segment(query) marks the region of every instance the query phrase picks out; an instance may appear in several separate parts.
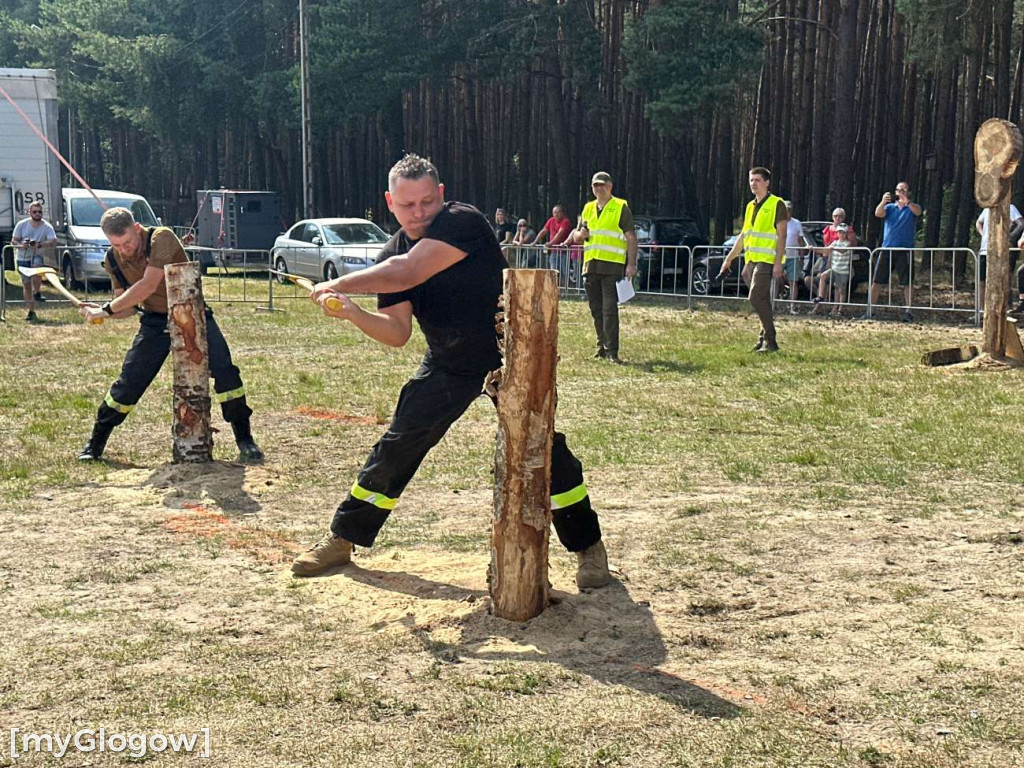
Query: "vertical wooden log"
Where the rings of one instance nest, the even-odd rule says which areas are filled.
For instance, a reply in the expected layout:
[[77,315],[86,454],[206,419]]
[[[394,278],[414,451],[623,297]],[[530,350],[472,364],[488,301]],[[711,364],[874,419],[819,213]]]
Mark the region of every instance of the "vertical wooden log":
[[993,118],[984,122],[978,130],[974,142],[975,178],[975,195],[978,205],[989,209],[987,256],[987,276],[983,333],[983,350],[996,359],[1004,357],[1006,342],[1006,299],[1009,289],[1009,245],[1008,238],[1009,206],[1012,189],[1012,180],[1020,161],[1024,144],[1020,131],[1015,125],[1004,120]]
[[173,463],[199,463],[212,461],[212,434],[210,424],[209,370],[205,302],[202,292],[200,265],[196,263],[167,264],[164,268],[169,310],[169,323],[173,369]]
[[550,457],[554,424],[557,351],[557,273],[550,270],[509,270],[504,270],[505,356],[497,407],[498,422],[495,470],[494,515],[489,583],[493,614],[508,620],[523,621],[540,614],[548,604],[550,586],[548,580],[548,548],[551,519],[550,502]]

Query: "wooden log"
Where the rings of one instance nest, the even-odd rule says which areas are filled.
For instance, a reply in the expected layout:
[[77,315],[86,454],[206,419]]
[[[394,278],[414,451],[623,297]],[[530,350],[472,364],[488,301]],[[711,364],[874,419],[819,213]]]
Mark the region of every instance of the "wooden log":
[[1008,238],[1009,208],[1013,177],[1021,158],[1024,140],[1016,126],[1004,120],[994,118],[984,122],[976,133],[974,145],[975,163],[975,196],[979,205],[989,210],[988,229],[986,290],[984,300],[985,314],[983,326],[983,350],[996,359],[1004,357],[1006,342],[1006,299],[1009,289],[1009,247]]
[[978,356],[981,350],[975,345],[971,344],[957,347],[947,348],[937,350],[924,354],[922,358],[922,363],[932,367],[949,365],[968,361]]
[[1006,325],[1006,333],[1005,356],[1008,359],[1020,364],[1024,364],[1024,345],[1022,345],[1018,330],[1018,325],[1016,320],[1012,318],[1007,318]]
[[167,264],[164,268],[169,310],[169,325],[173,366],[173,419],[172,430],[174,463],[199,463],[212,461],[213,442],[210,420],[209,369],[205,312],[205,302],[202,291],[200,268],[198,263]]
[[510,621],[524,621],[540,614],[549,602],[548,553],[551,520],[550,499],[550,458],[553,435],[556,391],[558,289],[556,272],[550,270],[510,269],[504,271],[504,362],[497,405],[498,422],[495,470],[494,513],[489,584],[493,614]]

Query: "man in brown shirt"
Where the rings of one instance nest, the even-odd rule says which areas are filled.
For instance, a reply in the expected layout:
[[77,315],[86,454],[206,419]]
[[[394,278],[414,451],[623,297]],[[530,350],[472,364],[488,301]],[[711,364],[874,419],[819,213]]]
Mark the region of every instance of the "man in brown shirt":
[[[91,303],[83,305],[80,312],[87,323],[100,319],[122,319],[141,311],[140,328],[124,360],[119,378],[111,387],[99,408],[90,440],[77,457],[82,461],[100,460],[112,429],[124,421],[158,373],[170,351],[170,338],[167,328],[168,303],[163,269],[166,264],[186,262],[187,258],[179,240],[168,227],[145,228],[135,222],[132,213],[124,208],[110,208],[102,217],[101,226],[111,243],[103,263],[104,268],[110,276],[114,299],[102,305]],[[211,311],[207,307],[206,317],[209,366],[224,418],[231,424],[242,461],[261,461],[264,455],[251,436],[250,421],[252,411],[247,405],[245,391],[238,368],[232,363],[230,351]]]

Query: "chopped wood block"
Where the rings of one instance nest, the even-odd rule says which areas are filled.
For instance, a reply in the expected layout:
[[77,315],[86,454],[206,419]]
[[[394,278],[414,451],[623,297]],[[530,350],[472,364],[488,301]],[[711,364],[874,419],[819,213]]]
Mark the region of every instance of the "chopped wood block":
[[942,349],[927,353],[922,357],[922,361],[925,365],[934,366],[941,366],[964,362],[972,359],[977,356],[980,352],[979,348],[975,345],[961,345],[963,346]]

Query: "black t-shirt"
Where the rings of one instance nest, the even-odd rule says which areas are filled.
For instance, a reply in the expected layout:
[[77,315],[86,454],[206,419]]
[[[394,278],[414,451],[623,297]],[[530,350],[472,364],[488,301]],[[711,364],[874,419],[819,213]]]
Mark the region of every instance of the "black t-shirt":
[[[484,216],[473,206],[458,202],[448,202],[430,225],[423,238],[438,240],[465,252],[466,257],[419,285],[402,292],[378,295],[378,308],[384,308],[408,301],[429,345],[424,361],[455,374],[476,375],[500,368],[501,363],[495,328],[495,315],[502,288],[502,270],[508,266],[493,232]],[[409,252],[416,243],[401,228],[387,243],[378,256],[378,264],[391,256]]]
[[517,225],[507,220],[501,224],[496,224],[494,229],[496,237],[499,243],[502,244],[506,242],[506,236],[510,233],[514,236],[516,233]]

